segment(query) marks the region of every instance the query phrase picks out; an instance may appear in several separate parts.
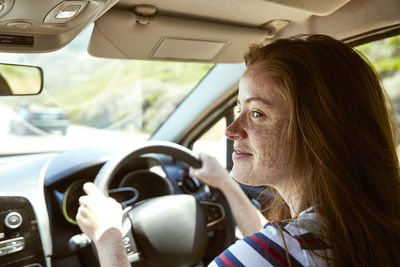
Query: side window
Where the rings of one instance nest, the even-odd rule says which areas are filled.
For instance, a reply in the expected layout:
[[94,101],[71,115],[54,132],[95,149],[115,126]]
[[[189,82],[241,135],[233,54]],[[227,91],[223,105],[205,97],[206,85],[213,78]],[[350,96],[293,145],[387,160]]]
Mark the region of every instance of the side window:
[[400,35],[398,36],[391,37],[361,45],[354,48],[364,54],[372,64],[381,77],[383,85],[390,99],[395,110],[398,123],[398,128],[400,133],[400,123],[399,125],[400,117]]
[[193,151],[197,153],[202,152],[210,155],[215,157],[219,162],[222,166],[226,168],[227,164],[227,139],[224,134],[225,133],[225,129],[227,125],[227,118],[223,117],[203,134],[202,136],[193,143]]

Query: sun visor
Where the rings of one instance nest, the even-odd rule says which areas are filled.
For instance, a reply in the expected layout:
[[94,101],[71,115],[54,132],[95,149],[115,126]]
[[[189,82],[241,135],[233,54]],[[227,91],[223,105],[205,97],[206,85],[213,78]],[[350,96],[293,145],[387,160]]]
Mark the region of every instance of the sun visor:
[[167,60],[176,61],[190,61],[228,63],[242,62],[244,54],[249,44],[263,41],[271,36],[270,29],[260,29],[185,18],[157,15],[144,25],[136,22],[136,16],[133,12],[115,9],[109,11],[96,21],[91,38],[88,50],[91,55],[106,58]]

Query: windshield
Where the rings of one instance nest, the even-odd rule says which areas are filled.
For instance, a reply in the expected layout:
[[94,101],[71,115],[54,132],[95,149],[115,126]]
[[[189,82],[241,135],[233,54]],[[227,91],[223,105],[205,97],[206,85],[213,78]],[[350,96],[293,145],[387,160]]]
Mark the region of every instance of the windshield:
[[0,53],[1,63],[16,63],[40,66],[44,74],[44,87],[42,93],[36,96],[13,96],[0,98],[1,119],[0,127],[3,143],[0,149],[1,154],[42,152],[72,149],[93,144],[102,144],[121,145],[146,140],[209,71],[215,65],[200,63],[166,62],[156,61],[121,60],[98,58],[88,55],[87,48],[93,26],[87,28],[67,46],[60,50],[54,52],[38,54],[22,54]]

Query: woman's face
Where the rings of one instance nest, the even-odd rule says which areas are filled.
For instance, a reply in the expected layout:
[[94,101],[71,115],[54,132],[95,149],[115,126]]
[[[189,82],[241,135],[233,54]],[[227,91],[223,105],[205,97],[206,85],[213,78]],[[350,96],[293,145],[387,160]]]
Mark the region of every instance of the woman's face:
[[226,130],[225,135],[234,141],[234,152],[232,156],[234,164],[232,171],[233,177],[239,182],[250,185],[269,185],[274,187],[286,182],[289,177],[287,157],[285,141],[286,141],[289,118],[289,107],[271,77],[265,73],[261,64],[255,63],[249,67],[242,77],[239,84],[238,105],[239,116]]

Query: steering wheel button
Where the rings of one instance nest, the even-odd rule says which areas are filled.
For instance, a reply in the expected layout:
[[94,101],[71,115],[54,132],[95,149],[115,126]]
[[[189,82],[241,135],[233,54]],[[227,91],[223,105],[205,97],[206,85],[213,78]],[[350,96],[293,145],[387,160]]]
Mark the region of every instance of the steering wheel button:
[[10,250],[12,249],[10,247],[6,247],[6,248],[1,249],[3,254],[1,255],[7,255],[11,253]]
[[7,253],[8,254],[15,253],[19,251],[23,250],[24,246],[15,246],[11,247]]
[[11,229],[15,229],[19,227],[22,223],[22,215],[17,212],[10,212],[10,213],[6,215],[4,222],[7,227]]
[[8,242],[6,241],[2,241],[4,242],[0,242],[0,250],[8,246]]
[[132,248],[130,247],[125,247],[126,252],[127,254],[132,253]]
[[221,205],[214,202],[204,201],[200,201],[201,206],[203,211],[204,212],[207,223],[207,227],[210,227],[220,222],[225,218],[225,214],[223,209]]
[[124,240],[124,244],[127,245],[131,244],[130,243],[130,241],[129,237],[126,237],[122,240]]
[[19,222],[19,218],[17,216],[13,215],[14,216],[10,216],[8,219],[8,222],[13,225],[17,224]]

